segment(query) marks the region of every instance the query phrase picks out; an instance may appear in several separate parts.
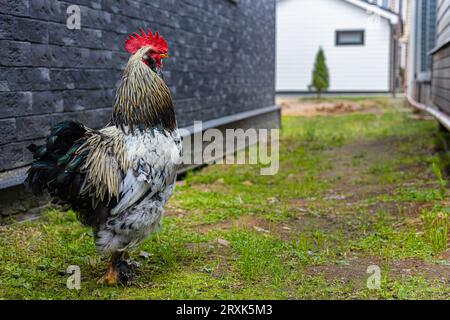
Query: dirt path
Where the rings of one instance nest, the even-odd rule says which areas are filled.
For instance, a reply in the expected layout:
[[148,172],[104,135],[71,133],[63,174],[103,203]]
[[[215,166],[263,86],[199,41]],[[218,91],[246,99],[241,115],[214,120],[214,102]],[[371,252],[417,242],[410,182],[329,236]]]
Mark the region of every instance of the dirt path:
[[370,112],[379,114],[381,112],[380,107],[380,100],[355,101],[335,100],[337,101],[319,100],[316,101],[313,99],[305,101],[300,101],[297,99],[282,98],[277,100],[277,104],[281,106],[283,116],[296,116],[309,117],[333,115],[341,115],[356,112]]
[[[275,223],[256,217],[233,219],[214,224],[196,225],[193,230],[206,234],[212,230],[231,230],[235,228],[246,228],[266,235],[275,234],[285,239],[292,239],[309,229],[317,228],[330,233],[343,229],[345,241],[360,236],[359,222],[374,224],[378,214],[383,213],[390,217],[388,223],[400,233],[404,227],[417,226],[419,234],[423,232],[420,217],[422,213],[436,206],[436,201],[414,199],[414,195],[395,198],[401,190],[434,190],[439,188],[435,175],[430,169],[426,159],[435,153],[435,145],[431,142],[417,145],[417,135],[388,135],[377,139],[356,139],[352,142],[324,150],[321,156],[331,160],[331,167],[321,172],[318,179],[329,181],[339,181],[328,188],[320,198],[292,199],[288,201],[289,211],[293,217],[281,223]],[[367,266],[378,265],[394,279],[405,277],[417,276],[447,284],[450,280],[450,251],[441,252],[437,257],[439,263],[427,261],[414,257],[396,258],[369,255],[356,251],[348,252],[336,263],[307,267],[304,272],[314,276],[323,275],[326,279],[354,283],[364,287],[367,276]],[[343,116],[355,113],[371,114],[380,117],[384,114],[386,105],[378,100],[369,100],[362,102],[302,102],[285,100],[280,102],[285,116],[315,117],[320,116]],[[193,185],[203,191],[208,190],[223,191],[223,183],[206,185]],[[412,120],[428,120],[430,118],[411,114],[407,116]],[[382,197],[393,197],[385,202]],[[446,200],[439,202],[446,207]]]

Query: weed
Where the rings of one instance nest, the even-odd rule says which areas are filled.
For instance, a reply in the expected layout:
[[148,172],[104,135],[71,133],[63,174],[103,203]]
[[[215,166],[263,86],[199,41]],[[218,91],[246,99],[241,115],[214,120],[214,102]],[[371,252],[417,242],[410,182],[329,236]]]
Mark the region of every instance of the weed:
[[421,215],[421,218],[424,224],[424,228],[427,240],[430,242],[434,253],[437,254],[441,252],[446,251],[448,247],[448,234],[449,222],[448,215],[449,209],[443,209],[440,207],[436,207],[432,210],[424,210]]

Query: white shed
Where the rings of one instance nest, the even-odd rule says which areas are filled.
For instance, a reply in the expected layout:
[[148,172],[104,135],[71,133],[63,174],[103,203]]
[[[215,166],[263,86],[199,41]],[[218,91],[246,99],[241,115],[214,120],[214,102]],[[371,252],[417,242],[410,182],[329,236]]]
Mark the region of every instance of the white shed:
[[277,71],[276,88],[278,93],[300,93],[309,91],[315,57],[320,47],[324,49],[330,74],[330,85],[329,92],[390,92],[392,87],[393,67],[394,27],[399,21],[398,15],[389,10],[363,0],[279,0],[277,8]]

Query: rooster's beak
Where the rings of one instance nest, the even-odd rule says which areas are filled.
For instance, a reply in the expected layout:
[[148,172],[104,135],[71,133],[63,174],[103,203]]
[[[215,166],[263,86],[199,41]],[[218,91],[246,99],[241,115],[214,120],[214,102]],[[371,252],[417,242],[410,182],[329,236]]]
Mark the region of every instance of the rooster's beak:
[[166,52],[165,54],[161,54],[160,57],[161,59],[165,59],[169,57],[169,56]]

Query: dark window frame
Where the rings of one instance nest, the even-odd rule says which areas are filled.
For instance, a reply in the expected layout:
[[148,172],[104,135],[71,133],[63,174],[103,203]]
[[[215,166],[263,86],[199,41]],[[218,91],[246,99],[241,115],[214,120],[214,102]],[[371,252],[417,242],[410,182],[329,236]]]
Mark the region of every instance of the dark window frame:
[[[335,35],[335,45],[338,46],[365,46],[366,41],[365,36],[365,30],[363,29],[350,29],[346,30],[336,30]],[[361,42],[357,43],[343,43],[339,41],[339,35],[345,33],[357,33],[361,34]]]

